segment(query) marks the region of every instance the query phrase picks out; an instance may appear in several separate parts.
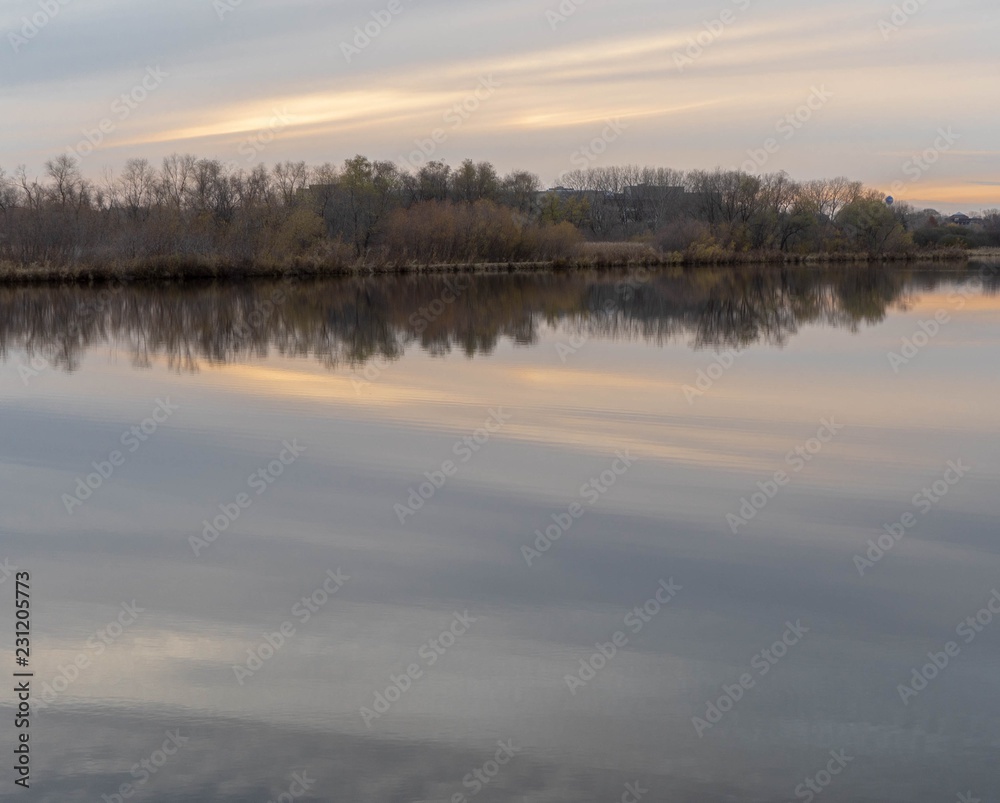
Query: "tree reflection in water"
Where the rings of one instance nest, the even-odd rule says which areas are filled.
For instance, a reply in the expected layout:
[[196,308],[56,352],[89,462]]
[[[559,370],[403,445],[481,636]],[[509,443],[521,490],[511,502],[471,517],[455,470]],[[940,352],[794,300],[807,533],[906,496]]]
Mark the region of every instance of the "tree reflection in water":
[[545,326],[561,325],[586,337],[639,340],[657,344],[685,340],[694,348],[745,347],[756,343],[783,346],[806,324],[821,323],[853,331],[880,322],[892,307],[905,307],[913,297],[946,284],[983,281],[987,293],[996,293],[1000,283],[996,266],[972,264],[961,267],[783,267],[661,270],[642,275],[627,271],[518,273],[483,275],[386,276],[273,282],[115,286],[93,288],[40,286],[0,288],[0,356],[21,349],[66,370],[75,370],[87,349],[111,343],[130,354],[135,366],[146,366],[160,356],[176,371],[197,371],[201,363],[233,363],[276,354],[317,359],[326,367],[361,366],[373,359],[396,360],[413,344],[436,356],[459,350],[470,357],[491,354],[502,340],[530,346]]

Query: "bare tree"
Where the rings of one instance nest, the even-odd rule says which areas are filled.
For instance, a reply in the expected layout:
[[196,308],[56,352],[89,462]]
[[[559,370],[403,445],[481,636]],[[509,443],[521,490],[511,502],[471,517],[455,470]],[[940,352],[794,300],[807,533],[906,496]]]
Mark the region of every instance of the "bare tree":
[[298,196],[309,184],[309,171],[305,161],[295,162],[287,161],[274,166],[272,175],[275,187],[284,206],[289,207],[295,203]]
[[45,163],[46,173],[53,182],[51,196],[56,203],[63,207],[74,205],[78,202],[83,183],[77,160],[67,155],[61,155]]
[[126,163],[121,175],[115,183],[117,191],[117,196],[130,220],[139,221],[148,219],[155,199],[157,183],[157,176],[147,159],[130,159]]
[[18,206],[20,193],[18,185],[14,178],[8,175],[4,169],[0,167],[0,212],[6,214],[8,210]]
[[42,205],[45,199],[46,193],[45,188],[35,179],[29,180],[27,176],[26,166],[19,164],[16,174],[16,181],[19,187],[26,206],[30,209],[39,209]]
[[863,190],[862,182],[852,181],[844,177],[809,181],[802,184],[801,194],[804,200],[815,208],[818,214],[830,220],[834,220],[844,207],[856,201],[861,197]]
[[801,224],[801,218],[791,214],[799,195],[800,188],[784,171],[776,173],[766,174],[759,178],[759,186],[755,213],[749,221],[751,246],[756,249],[785,248],[793,232],[786,230],[789,226],[797,230]]
[[187,202],[191,189],[197,161],[193,155],[183,155],[173,154],[164,158],[160,174],[161,193],[167,202],[177,210],[181,210]]

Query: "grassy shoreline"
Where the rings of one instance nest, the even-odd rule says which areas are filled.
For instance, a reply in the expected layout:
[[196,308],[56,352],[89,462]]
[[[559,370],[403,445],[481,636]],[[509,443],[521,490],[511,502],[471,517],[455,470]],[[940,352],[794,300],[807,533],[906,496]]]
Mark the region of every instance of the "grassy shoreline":
[[905,264],[915,262],[943,262],[964,263],[976,258],[1000,258],[1000,249],[963,250],[959,249],[932,250],[875,256],[861,253],[825,253],[805,255],[767,252],[747,253],[721,251],[678,253],[658,253],[644,246],[608,243],[585,247],[576,257],[524,262],[402,263],[388,261],[362,260],[352,263],[315,261],[302,259],[276,263],[233,263],[215,259],[174,257],[142,259],[129,262],[67,265],[49,264],[21,265],[0,261],[0,285],[56,283],[83,284],[112,281],[147,282],[217,279],[231,280],[284,278],[290,276],[308,277],[400,274],[530,272],[553,270],[583,270],[599,268],[632,268],[793,265],[800,266]]

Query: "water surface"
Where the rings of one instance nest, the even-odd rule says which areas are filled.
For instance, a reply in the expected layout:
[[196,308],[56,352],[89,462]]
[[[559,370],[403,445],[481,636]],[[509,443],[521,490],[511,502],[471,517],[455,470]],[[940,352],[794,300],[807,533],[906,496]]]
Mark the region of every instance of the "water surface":
[[[1000,306],[996,265],[961,267],[715,270],[393,278],[165,287],[25,288],[0,290],[0,558],[32,573],[34,697],[32,800],[98,801],[133,783],[133,800],[274,801],[305,776],[310,787],[298,801],[617,801],[638,783],[645,801],[773,801],[803,799],[837,754],[845,759],[817,799],[832,801],[951,801],[970,791],[987,800],[1000,789],[996,758],[1000,742],[1000,622],[955,628],[985,608],[1000,583],[997,482],[1000,472]],[[899,689],[951,640],[961,648],[919,693]],[[170,732],[181,738],[174,755],[158,754]]]

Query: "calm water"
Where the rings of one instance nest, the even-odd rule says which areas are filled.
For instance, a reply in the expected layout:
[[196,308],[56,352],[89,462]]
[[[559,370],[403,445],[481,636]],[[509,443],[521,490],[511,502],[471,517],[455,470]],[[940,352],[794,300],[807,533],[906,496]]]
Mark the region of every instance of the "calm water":
[[[960,792],[995,801],[1000,788],[1000,624],[987,607],[999,586],[1000,307],[996,265],[954,269],[625,273],[358,280],[200,287],[0,290],[0,558],[32,574],[32,791],[17,791],[8,768],[2,794],[47,801],[114,801],[125,783],[131,800],[322,801],[785,801],[958,801]],[[10,695],[4,714],[7,750],[14,744]],[[13,579],[8,579],[2,606],[13,620]],[[13,667],[12,627],[1,644]]]

